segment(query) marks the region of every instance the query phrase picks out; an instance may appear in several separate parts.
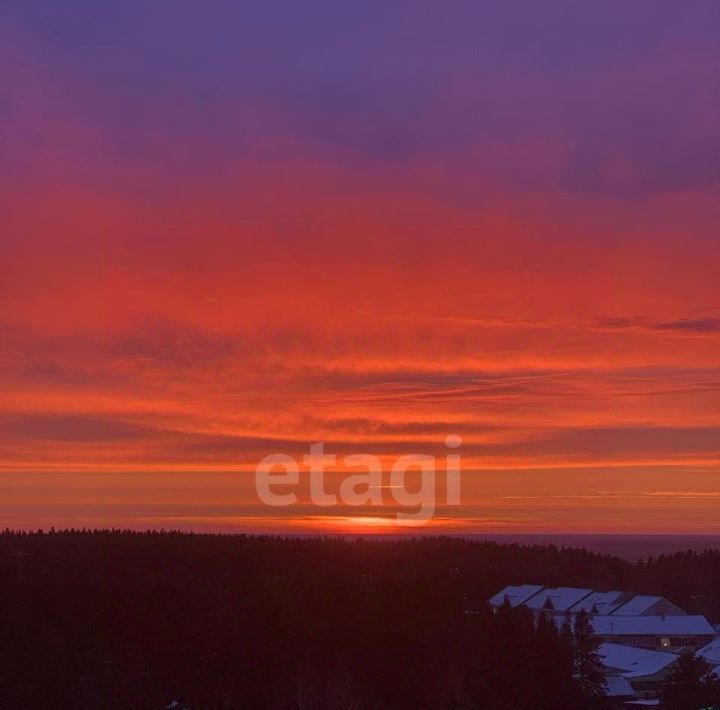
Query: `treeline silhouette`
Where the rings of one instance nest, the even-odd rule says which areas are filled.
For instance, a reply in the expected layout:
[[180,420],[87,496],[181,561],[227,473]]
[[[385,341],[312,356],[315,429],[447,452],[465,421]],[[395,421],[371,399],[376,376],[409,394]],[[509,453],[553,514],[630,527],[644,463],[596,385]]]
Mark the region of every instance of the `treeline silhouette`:
[[535,629],[528,611],[504,609],[493,615],[484,601],[506,584],[526,582],[600,588],[618,588],[663,594],[687,609],[718,618],[718,601],[712,594],[720,579],[720,553],[680,554],[635,564],[581,550],[505,545],[452,538],[430,538],[387,541],[204,535],[159,532],[91,531],[20,533],[0,533],[0,708],[152,709],[167,707],[201,709],[389,710],[411,708],[551,710],[593,707],[577,675],[578,662],[567,633],[547,624]]

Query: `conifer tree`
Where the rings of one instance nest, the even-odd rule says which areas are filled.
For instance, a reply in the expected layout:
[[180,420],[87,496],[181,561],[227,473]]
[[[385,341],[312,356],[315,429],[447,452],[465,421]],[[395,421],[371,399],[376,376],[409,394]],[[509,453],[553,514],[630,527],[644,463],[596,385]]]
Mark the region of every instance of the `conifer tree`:
[[597,707],[605,697],[607,686],[602,661],[598,652],[599,642],[593,635],[593,631],[588,614],[583,610],[577,614],[574,625],[573,662],[574,675],[582,698],[592,707]]
[[660,689],[661,710],[700,710],[704,708],[720,706],[720,680],[711,671],[711,666],[701,657],[697,656],[692,652],[684,652],[667,675]]

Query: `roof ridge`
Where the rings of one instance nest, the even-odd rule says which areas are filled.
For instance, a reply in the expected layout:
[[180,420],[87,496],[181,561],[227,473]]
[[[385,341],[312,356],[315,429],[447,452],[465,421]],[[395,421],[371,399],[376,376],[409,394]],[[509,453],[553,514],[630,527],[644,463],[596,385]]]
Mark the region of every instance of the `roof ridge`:
[[552,589],[545,586],[542,586],[541,588],[534,593],[527,597],[523,603],[524,606],[526,604],[535,597],[542,592],[547,589]]
[[573,607],[587,599],[588,597],[596,592],[596,590],[592,589],[591,589],[582,597],[573,604],[570,607],[571,610]]

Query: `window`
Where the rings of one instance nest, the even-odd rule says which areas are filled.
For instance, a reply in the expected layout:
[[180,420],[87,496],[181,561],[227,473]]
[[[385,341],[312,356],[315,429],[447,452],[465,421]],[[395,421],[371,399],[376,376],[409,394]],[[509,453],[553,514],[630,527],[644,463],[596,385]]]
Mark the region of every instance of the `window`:
[[661,647],[665,648],[669,648],[671,645],[671,639],[666,637],[661,637],[660,642]]

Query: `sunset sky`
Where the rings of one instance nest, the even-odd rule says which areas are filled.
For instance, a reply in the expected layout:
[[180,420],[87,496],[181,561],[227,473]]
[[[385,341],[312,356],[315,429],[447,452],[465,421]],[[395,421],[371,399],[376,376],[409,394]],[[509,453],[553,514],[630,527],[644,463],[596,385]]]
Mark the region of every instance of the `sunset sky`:
[[385,506],[316,508],[301,490],[299,505],[268,509],[255,495],[254,468],[266,454],[305,455],[313,442],[324,441],[329,454],[378,454],[386,465],[407,453],[445,456],[447,434],[462,436],[462,504],[439,507],[424,532],[720,532],[720,4],[706,0],[340,1],[253,0],[242,2],[98,0],[6,0],[0,20],[0,525],[23,528],[80,526],[288,532],[394,532],[395,503],[384,485]]

